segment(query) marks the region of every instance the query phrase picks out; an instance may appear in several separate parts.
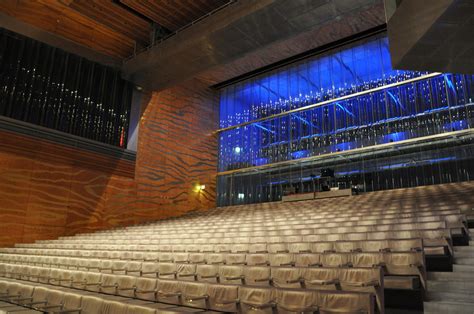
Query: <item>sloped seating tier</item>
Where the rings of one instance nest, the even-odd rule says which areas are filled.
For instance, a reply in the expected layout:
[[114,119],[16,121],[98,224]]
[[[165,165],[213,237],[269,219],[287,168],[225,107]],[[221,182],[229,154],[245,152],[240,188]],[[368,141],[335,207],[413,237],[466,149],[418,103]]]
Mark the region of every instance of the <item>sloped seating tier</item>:
[[181,245],[121,245],[99,244],[81,244],[77,245],[69,244],[38,244],[31,248],[8,248],[0,249],[0,252],[14,254],[83,257],[94,257],[118,259],[145,260],[159,260],[158,255],[147,254],[151,252],[175,252],[179,253],[183,252],[194,253],[309,253],[342,252],[373,252],[388,251],[392,252],[405,251],[418,251],[423,249],[423,241],[419,238],[411,239],[383,240],[358,240],[350,241],[314,242],[266,243],[257,243],[233,245],[229,244],[214,245],[210,244],[206,245],[185,244]]
[[[58,241],[101,238],[105,235],[112,236],[119,236],[124,233],[132,235],[144,235],[148,234],[157,235],[171,235],[182,234],[181,228],[184,226],[194,233],[209,233],[209,231],[203,231],[203,226],[212,231],[223,230],[235,230],[244,232],[253,231],[271,231],[301,229],[312,229],[341,227],[356,227],[380,225],[384,225],[446,221],[450,227],[461,227],[460,222],[465,221],[465,217],[460,212],[460,210],[445,210],[441,211],[411,212],[404,214],[388,214],[386,213],[375,216],[368,214],[359,213],[335,215],[325,218],[312,216],[308,213],[306,217],[303,215],[299,217],[291,216],[283,219],[259,218],[254,217],[247,220],[240,220],[232,215],[232,224],[225,223],[226,219],[221,218],[208,221],[204,220],[201,222],[189,220],[180,224],[163,227],[143,226],[123,229],[112,232],[101,232],[94,234],[83,234],[72,237],[61,237]],[[216,223],[211,225],[208,223]]]
[[[86,276],[94,282],[86,282],[85,288],[80,289],[64,286],[59,288],[47,283],[31,283],[23,280],[13,279],[0,279],[0,299],[42,310],[72,311],[81,309],[81,313],[139,314],[158,313],[177,313],[188,312],[183,309],[175,306],[183,306],[227,312],[239,312],[246,313],[250,310],[265,313],[272,313],[274,308],[278,313],[338,311],[342,313],[366,313],[370,314],[375,312],[374,294],[365,292],[298,289],[267,287],[256,287],[173,280],[144,278],[140,279],[128,276],[99,275],[96,279],[92,273]],[[8,309],[11,305],[0,304],[0,309]]]
[[332,200],[316,200],[291,203],[267,203],[211,209],[205,212],[195,212],[179,217],[144,224],[29,243],[18,244],[13,248],[0,249],[0,299],[2,282],[21,282],[21,285],[62,291],[79,295],[82,300],[92,297],[104,303],[94,313],[134,313],[133,307],[146,305],[148,310],[136,313],[166,313],[170,307],[187,312],[190,306],[204,310],[268,313],[314,312],[323,313],[384,313],[384,289],[421,289],[425,286],[426,270],[425,255],[451,255],[453,236],[469,234],[462,210],[472,207],[470,199],[460,198],[460,193],[474,190],[472,184],[458,184],[455,189],[439,186],[379,192]]
[[425,278],[425,261],[423,252],[409,252],[341,253],[277,253],[273,254],[255,253],[215,253],[198,260],[189,260],[189,253],[163,253],[162,257],[160,262],[143,262],[107,259],[75,258],[42,256],[2,255],[3,261],[12,265],[53,266],[68,268],[113,272],[118,271],[128,273],[143,273],[146,267],[158,269],[162,265],[183,265],[229,265],[280,266],[319,267],[383,267],[388,275],[421,275]]

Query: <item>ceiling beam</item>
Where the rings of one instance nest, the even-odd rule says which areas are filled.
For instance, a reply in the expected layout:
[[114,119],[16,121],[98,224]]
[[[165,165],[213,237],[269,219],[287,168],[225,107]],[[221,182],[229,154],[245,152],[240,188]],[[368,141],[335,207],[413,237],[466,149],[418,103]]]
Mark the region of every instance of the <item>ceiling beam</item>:
[[125,62],[122,71],[124,77],[138,85],[154,90],[162,89],[191,77],[196,77],[212,85],[221,82],[301,53],[385,24],[383,0],[359,0],[355,1],[335,0],[261,0],[257,1],[247,0],[240,0],[161,43]]

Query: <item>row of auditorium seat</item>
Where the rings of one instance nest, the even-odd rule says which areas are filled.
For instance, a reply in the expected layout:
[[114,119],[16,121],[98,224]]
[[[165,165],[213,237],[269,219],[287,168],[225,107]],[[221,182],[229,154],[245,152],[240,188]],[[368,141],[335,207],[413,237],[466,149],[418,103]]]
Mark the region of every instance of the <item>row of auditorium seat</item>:
[[[336,309],[345,313],[366,313],[370,314],[375,312],[375,301],[373,293],[350,291],[287,289],[268,287],[251,287],[195,282],[144,278],[139,281],[136,277],[125,276],[119,277],[102,275],[96,276],[89,272],[91,283],[86,283],[86,287],[96,287],[85,291],[67,287],[59,287],[43,283],[29,283],[23,280],[0,280],[0,298],[45,310],[55,308],[61,312],[67,310],[81,309],[82,314],[102,313],[113,314],[132,314],[164,313],[162,309],[164,304],[172,304],[176,306],[184,306],[228,312],[257,313],[272,313],[273,307],[280,313],[308,312],[331,313]],[[115,296],[124,302],[116,302],[113,307],[104,309],[99,306],[91,306],[83,304],[83,298],[91,295],[100,296],[103,302],[114,301],[103,294]],[[124,296],[128,300],[120,299]],[[136,302],[131,302],[132,297]],[[129,307],[134,304],[134,308]]]
[[116,271],[134,272],[141,271],[146,267],[153,267],[158,268],[162,265],[202,265],[204,261],[208,262],[208,265],[214,265],[223,264],[228,265],[283,266],[312,267],[375,267],[380,266],[385,268],[387,274],[392,275],[405,274],[418,274],[418,271],[414,273],[415,269],[424,273],[425,265],[425,257],[423,252],[412,251],[410,252],[389,252],[361,253],[357,252],[349,253],[287,253],[265,254],[256,253],[254,254],[237,253],[223,254],[218,253],[212,254],[215,260],[204,260],[199,263],[192,263],[188,260],[184,261],[180,261],[171,259],[169,262],[142,262],[122,260],[81,258],[63,258],[48,256],[16,256],[12,254],[1,254],[1,261],[12,263],[36,265],[56,265],[71,268],[79,268]]
[[[337,218],[328,218],[327,221],[312,218],[288,218],[287,221],[273,221],[265,219],[261,220],[254,219],[248,222],[239,221],[235,221],[231,224],[224,223],[225,219],[214,221],[217,224],[210,226],[205,224],[212,222],[203,223],[201,226],[195,222],[191,222],[170,226],[166,228],[149,227],[143,226],[140,228],[117,230],[98,233],[93,235],[89,234],[79,235],[73,239],[90,238],[99,238],[106,235],[125,233],[132,235],[156,234],[157,231],[162,235],[172,235],[181,234],[180,227],[184,226],[188,227],[190,232],[200,234],[208,234],[223,229],[233,232],[239,231],[248,232],[283,231],[303,229],[315,230],[326,229],[332,232],[334,228],[345,227],[368,227],[381,226],[380,228],[389,228],[394,224],[393,228],[397,228],[401,224],[418,224],[441,221],[446,221],[450,227],[460,226],[458,221],[463,219],[463,215],[457,210],[442,214],[436,213],[426,213],[426,215],[421,216],[417,214],[409,215],[405,215],[395,218],[387,218],[383,216],[381,218],[370,220],[370,217],[361,216],[353,217],[346,219],[341,217]],[[68,239],[68,237],[63,237],[59,239]]]
[[[379,284],[373,280],[359,286],[357,282],[339,283],[349,290],[351,286],[353,290],[369,290],[369,292],[324,290],[320,289],[304,291],[304,298],[300,299],[293,292],[303,293],[301,289],[290,289],[290,287],[265,287],[230,285],[205,282],[198,282],[177,280],[144,278],[103,274],[91,272],[81,272],[52,270],[47,273],[43,271],[34,272],[35,268],[30,268],[29,270],[19,269],[10,277],[36,283],[60,286],[66,289],[77,289],[90,292],[97,292],[138,299],[204,308],[208,308],[221,311],[238,311],[237,306],[241,303],[259,307],[270,302],[285,309],[292,309],[300,312],[309,307],[303,300],[311,297],[313,304],[324,309],[324,302],[314,303],[315,298],[322,297],[323,301],[333,302],[338,299],[352,303],[352,311],[356,312],[362,310],[367,313],[373,312],[373,301],[375,295],[373,291]],[[355,271],[353,275],[348,279],[355,277],[361,278],[360,272]],[[291,296],[285,301],[288,297],[278,298],[281,293]],[[265,301],[260,297],[266,294]],[[317,279],[313,279],[314,285]],[[328,288],[332,284],[328,282]]]
[[[340,199],[336,201],[304,201],[296,203],[270,203],[212,209],[205,212],[190,213],[182,217],[109,230],[23,244],[0,250],[0,277],[8,277],[0,280],[22,280],[30,285],[44,285],[50,288],[72,289],[78,293],[93,293],[137,300],[145,283],[154,286],[147,295],[149,302],[164,301],[158,292],[168,286],[178,287],[179,291],[171,297],[175,306],[191,305],[186,300],[192,296],[202,309],[222,310],[209,305],[211,291],[220,287],[228,287],[240,302],[225,304],[254,311],[286,313],[291,309],[298,311],[320,309],[337,312],[346,301],[339,299],[331,305],[317,301],[322,292],[330,301],[357,292],[367,300],[376,298],[379,312],[383,312],[383,288],[407,287],[399,283],[404,279],[417,278],[423,287],[425,278],[425,254],[448,254],[452,252],[452,233],[467,233],[466,220],[460,209],[467,205],[465,200],[456,199],[455,192],[444,197],[429,197],[420,188],[416,192],[409,190],[406,195],[410,200],[393,200],[394,195],[399,196],[399,192],[381,193]],[[245,305],[243,291],[250,291],[248,295],[274,295],[267,302]],[[343,308],[351,313],[374,312],[373,306]],[[305,294],[305,298],[277,298],[283,292]],[[80,285],[88,277],[90,285]],[[298,304],[287,307],[295,299]]]
[[[244,228],[247,224],[256,228],[262,228],[269,227],[273,228],[294,229],[294,225],[315,224],[337,222],[355,222],[359,225],[375,224],[378,220],[392,219],[386,222],[396,222],[398,219],[411,218],[415,219],[411,222],[424,222],[416,219],[419,218],[434,216],[440,216],[439,218],[445,220],[452,215],[457,215],[461,214],[460,209],[450,209],[448,210],[431,210],[422,212],[396,213],[390,214],[385,212],[375,215],[369,213],[335,214],[325,218],[311,213],[307,213],[302,215],[294,214],[287,217],[280,217],[279,219],[267,217],[257,218],[259,217],[249,217],[248,219],[239,221],[239,218],[234,215],[228,214],[220,214],[216,213],[215,216],[200,216],[199,220],[193,219],[186,216],[181,222],[179,219],[165,220],[164,223],[155,225],[147,224],[130,227],[99,232],[92,234],[85,234],[76,236],[80,238],[85,236],[98,237],[106,233],[143,231],[148,229],[154,231],[161,231],[174,230],[183,225],[187,225],[191,228],[199,229],[203,227],[214,229],[222,226],[230,228]],[[231,223],[225,218],[232,217]],[[215,225],[207,225],[214,222],[219,223]],[[278,216],[278,212],[272,214]]]
[[37,244],[12,248],[8,248],[0,249],[0,252],[19,254],[42,255],[54,255],[91,257],[95,256],[98,257],[124,259],[132,259],[141,260],[152,257],[152,259],[159,260],[158,252],[164,253],[169,252],[181,253],[186,252],[190,254],[197,253],[299,253],[352,252],[411,251],[423,249],[423,241],[417,237],[412,239],[384,240],[366,240],[323,242],[306,242],[272,243],[237,244],[231,245],[226,244],[216,245],[142,245],[119,245],[97,244]]
[[[354,227],[386,225],[409,223],[417,223],[443,221],[450,223],[456,223],[462,216],[458,210],[454,211],[450,210],[439,213],[434,213],[430,212],[423,215],[418,214],[404,215],[394,218],[388,218],[384,215],[372,220],[370,216],[352,216],[348,219],[343,217],[322,219],[312,218],[303,218],[289,217],[285,220],[258,219],[254,218],[250,221],[236,221],[232,224],[228,225],[222,221],[214,221],[218,224],[208,228],[214,231],[223,228],[232,232],[243,228],[244,232],[251,231],[281,230],[311,228],[315,229],[320,228]],[[155,227],[126,229],[129,234],[143,234],[152,233],[158,231],[163,235],[180,233],[179,227],[171,226],[164,228]],[[206,226],[200,225],[196,222],[187,222],[188,230],[198,233],[209,233],[201,228]],[[100,233],[89,237],[99,237],[104,233]]]
[[[375,240],[407,239],[420,238],[424,240],[445,239],[451,239],[451,230],[447,228],[439,229],[412,230],[394,231],[366,232],[359,232],[339,234],[312,235],[298,236],[288,236],[230,237],[226,237],[224,231],[220,234],[216,233],[214,238],[202,238],[198,236],[185,239],[157,239],[153,240],[145,238],[141,240],[139,238],[135,239],[126,238],[114,239],[81,240],[69,241],[47,242],[40,242],[43,243],[68,244],[97,244],[116,245],[119,240],[122,243],[140,245],[148,244],[153,245],[168,245],[197,244],[195,245],[210,244],[216,245],[219,244],[245,244],[268,243],[310,242],[323,242],[346,241]],[[440,245],[445,245],[445,241]]]

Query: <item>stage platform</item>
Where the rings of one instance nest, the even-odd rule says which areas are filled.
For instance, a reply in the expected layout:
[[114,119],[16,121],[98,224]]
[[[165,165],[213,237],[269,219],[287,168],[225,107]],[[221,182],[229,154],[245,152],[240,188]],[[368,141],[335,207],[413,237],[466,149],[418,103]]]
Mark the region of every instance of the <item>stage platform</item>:
[[290,202],[308,200],[319,199],[350,196],[352,195],[352,190],[350,189],[336,189],[338,190],[333,190],[321,192],[309,193],[294,194],[288,195],[282,197],[282,202]]

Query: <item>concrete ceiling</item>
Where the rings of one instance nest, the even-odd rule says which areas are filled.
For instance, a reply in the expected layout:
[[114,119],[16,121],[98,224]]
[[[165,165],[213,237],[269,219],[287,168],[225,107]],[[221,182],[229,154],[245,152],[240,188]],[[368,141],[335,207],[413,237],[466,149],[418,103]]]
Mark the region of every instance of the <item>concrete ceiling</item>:
[[125,62],[122,68],[124,77],[148,89],[159,90],[191,77],[197,77],[212,85],[278,61],[381,25],[385,23],[385,14],[382,0],[240,0],[197,24]]
[[395,68],[412,70],[446,72],[463,73],[474,73],[474,15],[474,1],[470,0],[405,0],[400,3],[388,22],[388,31],[392,63]]

